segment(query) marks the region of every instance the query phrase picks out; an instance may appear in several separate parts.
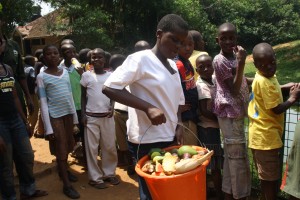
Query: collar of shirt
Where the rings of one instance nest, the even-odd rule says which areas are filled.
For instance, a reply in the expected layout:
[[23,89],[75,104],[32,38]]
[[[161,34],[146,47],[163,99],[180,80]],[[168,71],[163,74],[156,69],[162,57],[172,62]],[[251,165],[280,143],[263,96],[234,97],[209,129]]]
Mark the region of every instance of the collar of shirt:
[[75,66],[73,64],[69,67],[66,66],[64,62],[62,62],[61,64],[60,62],[59,68],[63,69],[63,68],[67,70],[69,72],[67,73],[71,73],[75,70]]

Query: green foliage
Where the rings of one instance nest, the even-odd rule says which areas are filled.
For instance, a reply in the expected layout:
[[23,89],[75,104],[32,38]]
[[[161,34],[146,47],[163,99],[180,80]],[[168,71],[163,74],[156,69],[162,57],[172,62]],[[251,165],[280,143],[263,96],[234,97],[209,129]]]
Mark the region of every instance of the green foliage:
[[[279,82],[280,84],[284,84],[290,82],[300,82],[300,72],[298,68],[299,68],[300,64],[300,40],[298,40],[288,43],[287,43],[280,45],[274,46],[274,49],[276,54],[277,66],[277,70],[276,74]],[[248,77],[254,77],[256,70],[255,66],[253,64],[253,60],[249,57],[246,62],[245,71],[245,75]]]
[[16,24],[21,25],[25,25],[26,22],[30,22],[33,14],[41,14],[37,12],[40,11],[35,5],[34,7],[34,1],[32,0],[17,0],[19,1],[13,0],[1,0],[1,10],[2,10],[1,14],[1,18],[5,23],[2,29],[3,32],[8,35],[13,31],[16,25]]
[[236,24],[238,31],[240,44],[246,47],[252,47],[256,44],[263,41],[270,43],[273,45],[283,42],[294,40],[299,38],[300,34],[300,9],[299,2],[295,1],[271,0],[241,0],[237,1],[225,0],[220,1],[218,0],[202,0],[203,5],[209,7],[206,10],[209,20],[212,24],[219,25],[227,21]]

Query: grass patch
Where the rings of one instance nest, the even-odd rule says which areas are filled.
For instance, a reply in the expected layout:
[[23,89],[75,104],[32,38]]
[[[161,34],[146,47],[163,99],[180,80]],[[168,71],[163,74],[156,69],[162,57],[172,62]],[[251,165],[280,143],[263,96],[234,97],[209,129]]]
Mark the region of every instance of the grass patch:
[[[291,42],[278,45],[277,45],[273,47],[275,51],[276,55],[277,65],[277,70],[276,75],[278,80],[280,84],[284,84],[290,82],[300,82],[300,69],[299,71],[300,65],[300,40],[299,40]],[[256,69],[253,63],[252,55],[249,55],[246,60],[245,73],[246,77],[254,77],[256,70]]]

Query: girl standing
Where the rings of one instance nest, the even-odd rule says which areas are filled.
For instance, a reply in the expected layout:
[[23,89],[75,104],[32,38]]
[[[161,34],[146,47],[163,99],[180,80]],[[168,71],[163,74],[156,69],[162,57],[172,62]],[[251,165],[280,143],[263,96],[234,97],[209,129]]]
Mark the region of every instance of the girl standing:
[[39,74],[37,77],[38,91],[40,99],[42,120],[43,118],[46,139],[49,140],[50,152],[55,155],[57,160],[58,172],[63,182],[63,191],[65,195],[72,199],[76,199],[80,197],[79,193],[73,188],[70,182],[76,180],[76,177],[69,172],[67,161],[68,155],[73,149],[75,143],[73,135],[73,128],[74,124],[78,124],[78,121],[73,99],[71,89],[70,81],[68,73],[65,69],[58,68],[59,62],[59,53],[57,47],[53,45],[48,45],[43,50],[44,59],[47,69]]

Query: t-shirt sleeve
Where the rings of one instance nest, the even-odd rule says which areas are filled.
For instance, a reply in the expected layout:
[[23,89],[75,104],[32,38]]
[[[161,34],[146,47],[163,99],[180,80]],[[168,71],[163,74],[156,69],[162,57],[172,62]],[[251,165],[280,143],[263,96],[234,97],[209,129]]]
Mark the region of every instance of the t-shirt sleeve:
[[141,65],[141,61],[137,60],[134,56],[130,55],[123,63],[123,64],[114,71],[105,82],[104,85],[111,88],[121,90],[132,83],[142,78],[143,74],[143,66]]
[[84,72],[81,77],[80,83],[83,87],[87,87],[87,77],[88,73],[87,75],[88,72]]
[[45,131],[45,135],[53,134],[53,131],[52,126],[50,120],[48,105],[47,99],[46,92],[43,79],[43,73],[41,73],[37,76],[37,80],[38,92],[40,99],[40,103],[41,115],[44,125]]
[[268,83],[264,83],[266,84],[260,84],[261,86],[261,92],[262,98],[264,101],[264,105],[266,109],[270,109],[274,108],[280,104],[281,102],[281,91],[279,87],[278,89],[275,85]]
[[180,60],[177,60],[176,63],[177,68],[180,74],[180,77],[183,79],[181,80],[185,80],[185,68],[183,64]]
[[232,72],[232,68],[229,67],[230,63],[227,63],[222,57],[218,56],[214,59],[213,64],[214,68],[216,77],[218,80],[219,81],[223,81],[229,78],[232,78],[233,76]]

